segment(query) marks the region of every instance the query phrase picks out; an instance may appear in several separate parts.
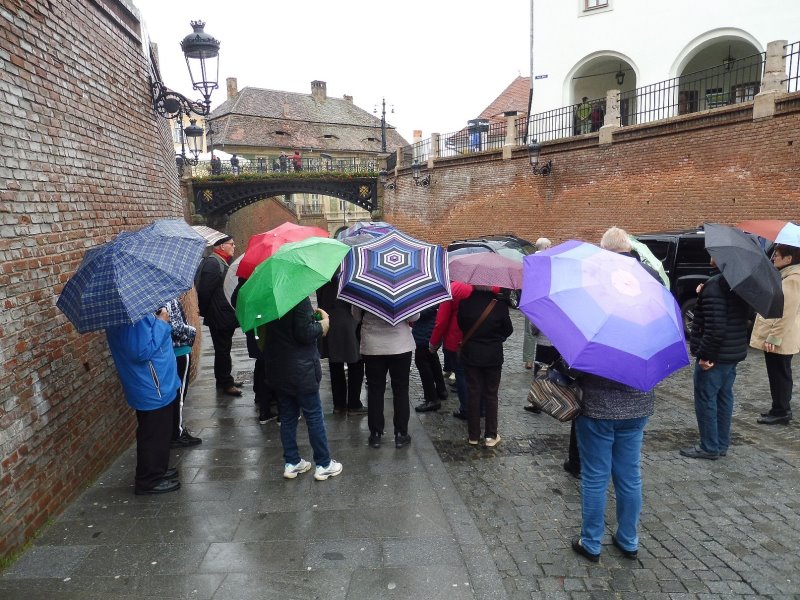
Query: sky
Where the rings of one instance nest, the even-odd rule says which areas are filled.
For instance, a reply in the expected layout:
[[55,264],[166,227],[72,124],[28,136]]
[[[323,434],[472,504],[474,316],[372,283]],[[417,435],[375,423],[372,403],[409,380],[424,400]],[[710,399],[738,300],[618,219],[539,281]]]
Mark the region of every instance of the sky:
[[158,44],[161,73],[166,86],[195,100],[200,95],[193,90],[179,42],[192,31],[189,21],[205,20],[205,30],[220,41],[219,88],[212,96],[212,110],[226,99],[226,77],[236,77],[239,89],[247,86],[309,94],[311,80],[326,81],[328,97],[353,96],[354,104],[380,117],[382,99],[386,98],[386,119],[407,141],[413,142],[413,130],[422,130],[423,139],[434,133],[448,133],[461,129],[469,119],[475,118],[518,76],[530,75],[530,33],[529,0],[344,0],[131,0],[140,11],[151,41]]

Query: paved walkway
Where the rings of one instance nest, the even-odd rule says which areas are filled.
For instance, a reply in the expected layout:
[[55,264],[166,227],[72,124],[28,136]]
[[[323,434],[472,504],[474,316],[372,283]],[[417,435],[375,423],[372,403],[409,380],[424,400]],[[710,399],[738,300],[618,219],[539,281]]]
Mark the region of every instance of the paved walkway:
[[[733,445],[727,458],[712,463],[679,457],[676,450],[695,441],[690,369],[685,369],[658,387],[657,413],[648,426],[643,456],[644,502],[639,560],[627,561],[607,542],[600,564],[592,565],[569,550],[569,538],[578,532],[580,519],[579,483],[562,471],[569,426],[521,410],[530,376],[521,366],[521,315],[512,310],[516,332],[509,342],[501,392],[500,431],[504,441],[496,449],[478,449],[465,445],[464,423],[451,417],[455,397],[440,411],[411,417],[412,446],[397,451],[391,444],[375,451],[367,447],[366,417],[326,417],[333,455],[345,465],[342,476],[316,483],[309,472],[292,481],[284,481],[277,424],[258,425],[250,391],[238,400],[215,394],[208,351],[203,355],[201,375],[190,390],[186,421],[204,444],[173,454],[184,486],[178,493],[149,497],[132,495],[133,448],[127,452],[47,529],[28,551],[0,579],[2,600],[151,598],[212,599],[375,599],[696,598],[800,598],[800,469],[800,427],[760,427],[754,423],[768,396],[762,355],[754,351],[739,368]],[[250,377],[243,337],[236,337],[234,351],[235,366],[241,376]],[[323,403],[330,414],[330,395],[326,372],[323,376]],[[422,396],[412,373],[412,403]],[[613,523],[613,499],[607,513]]]

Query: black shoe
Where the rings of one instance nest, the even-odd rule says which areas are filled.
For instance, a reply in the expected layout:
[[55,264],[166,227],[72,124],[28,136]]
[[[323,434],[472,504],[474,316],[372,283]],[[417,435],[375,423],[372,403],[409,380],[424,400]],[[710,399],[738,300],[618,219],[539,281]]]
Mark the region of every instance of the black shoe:
[[146,489],[135,487],[135,494],[138,495],[159,494],[177,491],[181,486],[180,482],[176,480],[162,479],[157,485],[152,488]]
[[333,409],[333,414],[340,414],[344,415],[347,411],[345,407],[341,407],[335,406]]
[[454,417],[461,420],[467,420],[467,414],[457,410],[452,413],[453,417]]
[[368,411],[367,407],[364,406],[360,404],[358,406],[349,408],[347,410],[348,414],[352,414],[357,415],[366,414]]
[[576,466],[568,459],[563,462],[563,469],[571,475],[576,478],[580,478],[581,472],[580,466]]
[[375,448],[380,448],[381,444],[381,434],[377,433],[371,433],[368,442],[370,447]]
[[[764,412],[760,413],[761,418],[762,417],[768,417],[775,416],[773,412],[771,411],[767,412]],[[787,412],[787,416],[791,419],[793,415],[791,410]]]
[[427,401],[415,406],[415,412],[426,412],[439,410],[441,407],[441,402],[431,402]]
[[163,478],[163,479],[168,480],[173,479],[177,479],[179,475],[179,472],[177,468],[168,468],[165,472]]
[[264,414],[260,414],[259,417],[259,424],[265,424],[273,420],[277,420],[277,415],[269,414],[271,413],[268,413]]
[[189,447],[201,444],[202,440],[199,438],[191,435],[191,434],[188,430],[184,428],[181,434],[178,438],[171,440],[170,445],[171,448]]
[[236,386],[229,386],[221,390],[222,393],[229,396],[240,397],[242,396],[242,392],[240,388]]
[[710,460],[717,460],[719,456],[718,453],[711,453],[704,450],[698,446],[693,446],[695,447],[684,448],[680,450],[680,455],[691,458],[705,459]]
[[624,549],[619,543],[614,534],[612,534],[611,538],[613,545],[619,549],[623,556],[629,559],[636,559],[638,555],[638,550],[634,550],[632,551]]
[[411,438],[410,434],[403,434],[397,433],[399,434],[395,434],[395,445],[397,449],[402,448],[410,444]]
[[542,412],[541,409],[531,404],[528,404],[523,407],[525,411],[536,414],[540,414]]
[[581,543],[581,539],[580,536],[575,536],[572,541],[572,549],[578,554],[586,558],[590,561],[594,563],[599,562],[600,555],[591,553],[586,550]]
[[788,415],[779,416],[771,415],[757,419],[757,423],[762,424],[770,425],[781,424],[788,425],[792,418],[792,417]]

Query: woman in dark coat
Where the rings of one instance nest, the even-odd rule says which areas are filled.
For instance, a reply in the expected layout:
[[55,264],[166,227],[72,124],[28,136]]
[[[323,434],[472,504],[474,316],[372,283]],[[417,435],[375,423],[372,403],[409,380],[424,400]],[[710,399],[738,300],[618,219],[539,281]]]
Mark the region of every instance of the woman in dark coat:
[[358,325],[353,317],[350,304],[337,298],[338,283],[336,278],[317,290],[317,306],[330,314],[330,328],[327,335],[320,339],[320,357],[328,359],[333,400],[333,413],[365,414],[367,410],[362,404],[360,400],[364,377],[364,364],[361,358],[359,347]]
[[491,305],[491,310],[468,339],[462,343],[460,357],[465,368],[468,387],[468,444],[478,445],[480,437],[480,404],[483,396],[486,408],[484,443],[488,448],[498,444],[501,438],[498,433],[498,392],[504,358],[503,351],[503,343],[514,331],[509,315],[508,304],[490,289],[483,286],[474,286],[474,290],[470,296],[460,302],[457,317],[459,327],[465,337],[480,320],[485,310]]

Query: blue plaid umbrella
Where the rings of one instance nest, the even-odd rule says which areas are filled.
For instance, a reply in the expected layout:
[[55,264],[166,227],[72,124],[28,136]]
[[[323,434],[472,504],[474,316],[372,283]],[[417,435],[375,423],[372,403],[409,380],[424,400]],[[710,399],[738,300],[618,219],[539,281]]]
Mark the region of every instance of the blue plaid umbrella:
[[112,241],[87,251],[80,266],[66,284],[57,302],[58,307],[81,333],[102,329],[112,326],[134,323],[192,287],[195,273],[206,246],[206,240],[182,220],[172,219],[158,221],[138,231],[121,233]]
[[451,298],[449,275],[445,250],[439,246],[426,243],[394,230],[370,242],[354,246],[345,257],[342,266],[338,297],[378,316],[393,325],[426,308]]

